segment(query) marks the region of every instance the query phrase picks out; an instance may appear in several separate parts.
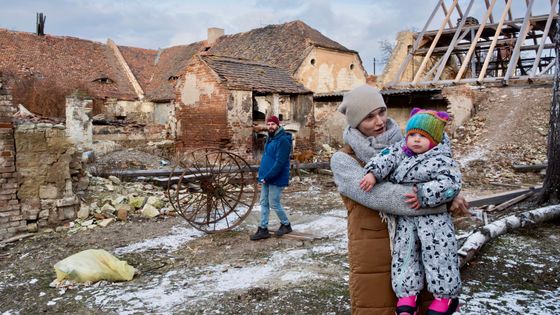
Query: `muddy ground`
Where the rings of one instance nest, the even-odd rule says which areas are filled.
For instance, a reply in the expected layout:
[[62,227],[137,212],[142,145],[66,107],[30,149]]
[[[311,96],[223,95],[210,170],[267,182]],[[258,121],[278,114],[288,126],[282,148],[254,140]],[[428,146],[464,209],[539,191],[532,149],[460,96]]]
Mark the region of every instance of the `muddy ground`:
[[[71,233],[67,230],[38,234],[32,238],[9,244],[0,250],[0,311],[4,314],[30,314],[39,313],[62,314],[133,314],[150,313],[201,314],[349,314],[349,301],[347,287],[348,273],[345,211],[329,176],[309,175],[301,182],[294,183],[285,194],[285,204],[291,216],[294,229],[307,237],[302,239],[282,237],[252,243],[248,237],[257,228],[258,206],[248,219],[234,231],[209,236],[190,227],[182,217],[136,218],[128,222],[119,222],[108,226]],[[464,292],[461,297],[463,308],[462,314],[496,314],[505,312],[515,314],[560,314],[560,292],[558,278],[560,256],[559,223],[551,223],[538,228],[524,229],[501,238],[485,247],[480,256],[463,270]],[[62,288],[48,286],[56,277],[53,266],[58,261],[74,253],[91,248],[102,248],[114,254],[139,270],[133,281],[117,283],[101,282],[96,284]],[[461,225],[471,227],[480,223],[473,219],[470,225]],[[278,224],[272,215],[271,227]]]
[[[256,230],[260,208],[255,206],[252,213],[238,228],[226,233],[207,235],[191,227],[181,217],[165,215],[150,219],[131,214],[125,222],[114,222],[106,227],[66,228],[39,233],[30,238],[0,246],[0,314],[145,314],[349,314],[346,213],[330,176],[311,174],[294,179],[284,195],[284,201],[295,231],[304,237],[273,238],[257,242],[249,242],[249,235]],[[546,160],[546,138],[550,92],[545,88],[532,88],[535,107],[525,108],[525,99],[518,97],[520,86],[500,90],[501,94],[481,92],[475,114],[453,141],[455,158],[461,163],[465,181],[463,193],[468,199],[503,191],[540,184],[544,176],[538,173],[517,173],[512,170],[512,164],[533,164]],[[485,246],[478,257],[462,270],[464,288],[461,296],[462,314],[560,314],[560,285],[559,281],[560,243],[559,222],[552,222],[535,227],[525,228],[498,238]],[[132,281],[115,283],[106,282],[58,288],[49,286],[56,277],[53,264],[79,251],[92,248],[105,249],[136,268],[138,272]],[[102,160],[106,165],[159,165],[162,158],[127,151],[116,152]],[[128,187],[116,185],[108,192],[103,181],[93,180],[89,198],[101,200],[114,193],[129,194]],[[456,219],[459,236],[483,224],[474,218]],[[513,213],[533,209],[535,204],[527,203],[505,211],[489,213],[490,221]],[[134,188],[160,197],[162,191],[151,185],[141,185]],[[276,217],[271,214],[271,228],[278,225]]]

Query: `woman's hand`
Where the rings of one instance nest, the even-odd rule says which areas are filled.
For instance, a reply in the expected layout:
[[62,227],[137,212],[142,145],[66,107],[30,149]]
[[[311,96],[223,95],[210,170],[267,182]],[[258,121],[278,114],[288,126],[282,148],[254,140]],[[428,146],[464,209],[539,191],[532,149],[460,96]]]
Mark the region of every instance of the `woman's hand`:
[[452,213],[453,215],[458,216],[469,216],[471,215],[469,211],[468,212],[469,205],[465,198],[461,195],[459,193],[453,200],[450,205],[448,203],[448,211]]
[[413,187],[413,193],[408,193],[404,195],[407,199],[406,198],[405,202],[410,204],[410,208],[416,210],[420,208],[420,204],[418,199],[417,192],[418,191],[417,187]]

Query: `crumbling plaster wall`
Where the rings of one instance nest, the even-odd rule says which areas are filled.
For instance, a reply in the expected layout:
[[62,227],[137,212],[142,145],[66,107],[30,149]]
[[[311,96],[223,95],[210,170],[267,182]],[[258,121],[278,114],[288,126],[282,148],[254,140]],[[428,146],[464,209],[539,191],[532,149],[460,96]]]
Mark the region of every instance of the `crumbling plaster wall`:
[[[377,78],[376,85],[382,87],[395,80],[401,66],[413,46],[416,39],[415,37],[416,33],[408,31],[404,31],[397,34],[396,43],[393,49],[390,57],[384,68],[382,75]],[[420,66],[423,60],[423,56],[415,56],[408,64],[398,82],[409,82],[413,81],[415,73]],[[451,56],[448,60],[439,80],[447,80],[454,79],[458,71],[457,66],[457,60],[455,56]],[[423,73],[426,75],[439,59],[439,57],[431,57],[426,63]],[[420,44],[420,48],[427,43],[424,39]],[[433,74],[427,77],[427,81],[433,79]],[[422,77],[420,77],[420,81],[422,81]]]
[[337,91],[346,91],[366,83],[366,72],[358,55],[354,53],[349,53],[317,47],[313,47],[302,63],[295,75],[296,80],[300,82],[308,89],[316,93],[323,93]]
[[157,103],[146,101],[131,101],[111,99],[105,103],[105,113],[108,118],[113,119],[120,118],[126,121],[147,124],[160,124],[164,125],[169,123],[169,119],[172,117],[173,111],[173,107],[171,103]]
[[472,90],[469,86],[463,85],[458,85],[460,86],[447,87],[442,90],[442,95],[447,99],[449,103],[447,111],[453,116],[453,120],[448,124],[447,129],[451,135],[456,129],[470,119],[474,112],[475,100],[475,96],[476,92]]
[[314,113],[316,124],[316,139],[317,145],[327,144],[333,148],[337,148],[343,145],[343,141],[342,136],[344,128],[346,127],[347,123],[345,116],[336,110],[340,104],[341,100],[337,99],[332,100],[316,100],[314,103]]
[[252,91],[238,91],[234,90],[229,93],[227,108],[227,119],[228,125],[233,131],[231,141],[237,144],[237,149],[236,151],[245,157],[252,158],[252,141],[253,131],[252,110],[253,108]]
[[92,110],[92,100],[83,98],[78,95],[73,95],[66,98],[66,134],[78,147],[85,151],[92,149],[93,145]]

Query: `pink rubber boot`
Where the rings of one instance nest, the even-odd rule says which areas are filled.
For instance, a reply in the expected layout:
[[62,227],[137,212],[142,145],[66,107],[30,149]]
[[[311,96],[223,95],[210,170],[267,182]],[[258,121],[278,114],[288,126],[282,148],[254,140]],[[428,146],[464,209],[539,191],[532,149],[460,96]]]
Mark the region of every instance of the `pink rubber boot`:
[[451,315],[458,310],[459,305],[458,298],[439,298],[435,297],[434,301],[430,305],[425,315]]
[[416,315],[417,313],[417,306],[416,304],[417,296],[409,296],[407,297],[399,298],[397,304],[397,306],[395,314],[398,315]]

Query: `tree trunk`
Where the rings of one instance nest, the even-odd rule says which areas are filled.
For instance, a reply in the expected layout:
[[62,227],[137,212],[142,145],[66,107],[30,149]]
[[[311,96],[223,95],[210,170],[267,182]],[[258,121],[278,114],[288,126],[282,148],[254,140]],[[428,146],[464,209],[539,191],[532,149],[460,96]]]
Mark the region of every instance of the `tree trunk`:
[[560,202],[560,93],[559,89],[560,79],[560,19],[556,19],[557,24],[556,33],[554,37],[555,47],[555,63],[556,73],[554,81],[552,104],[551,105],[548,139],[548,150],[547,154],[548,164],[544,181],[542,194],[540,198],[540,204],[549,202],[555,204]]
[[475,233],[469,236],[458,251],[460,258],[460,267],[462,267],[474,257],[483,246],[485,244],[490,240],[517,228],[523,227],[555,219],[560,217],[560,205],[554,205],[525,212],[520,214],[508,216],[508,217],[495,221],[482,227]]

